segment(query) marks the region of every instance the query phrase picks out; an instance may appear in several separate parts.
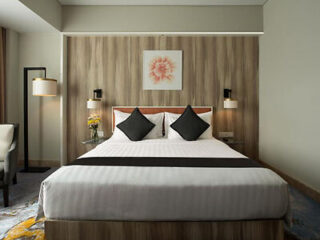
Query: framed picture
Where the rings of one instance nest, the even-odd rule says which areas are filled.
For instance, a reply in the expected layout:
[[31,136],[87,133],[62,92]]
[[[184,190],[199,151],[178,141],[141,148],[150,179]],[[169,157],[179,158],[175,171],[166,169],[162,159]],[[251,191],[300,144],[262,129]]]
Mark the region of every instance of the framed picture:
[[182,90],[182,51],[170,50],[147,50],[143,52],[143,90]]

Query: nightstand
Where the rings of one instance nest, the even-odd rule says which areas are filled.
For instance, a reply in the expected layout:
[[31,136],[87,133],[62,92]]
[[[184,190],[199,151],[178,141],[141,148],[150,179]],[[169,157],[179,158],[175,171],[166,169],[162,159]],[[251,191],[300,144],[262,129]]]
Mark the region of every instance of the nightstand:
[[244,144],[244,142],[242,141],[231,138],[220,138],[222,139],[218,139],[229,146],[235,150],[239,152],[242,152]]
[[106,140],[110,138],[108,137],[99,137],[101,138],[97,138],[99,139],[95,141],[91,139],[83,141],[81,143],[86,146],[87,151],[88,151],[94,148],[98,145],[102,143]]
[[97,141],[96,139],[96,141],[92,139],[83,141],[80,143],[85,144],[96,145],[100,144],[109,138],[105,137],[100,137],[100,139],[99,137]]

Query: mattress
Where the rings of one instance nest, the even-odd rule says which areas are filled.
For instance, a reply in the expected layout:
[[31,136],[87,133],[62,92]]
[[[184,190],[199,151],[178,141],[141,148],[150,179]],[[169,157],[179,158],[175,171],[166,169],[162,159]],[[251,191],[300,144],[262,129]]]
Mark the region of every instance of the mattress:
[[[42,182],[39,197],[39,210],[38,217],[43,215],[48,219],[80,220],[165,221],[207,221],[230,220],[272,219],[278,219],[287,215],[289,210],[287,183],[273,171],[265,168],[235,168],[217,167],[213,168],[195,167],[161,167],[139,166],[63,166]],[[80,158],[105,157],[149,157],[151,162],[153,157],[236,158],[246,158],[241,154],[235,151],[223,143],[213,138],[189,142],[181,140],[156,139],[137,142],[125,141],[116,141],[111,138]]]

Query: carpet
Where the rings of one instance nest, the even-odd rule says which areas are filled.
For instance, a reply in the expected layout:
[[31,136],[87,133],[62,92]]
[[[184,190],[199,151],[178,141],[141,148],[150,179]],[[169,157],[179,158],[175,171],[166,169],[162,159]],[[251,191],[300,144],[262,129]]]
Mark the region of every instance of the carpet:
[[[3,203],[0,199],[0,239],[7,240],[44,240],[44,219],[40,219],[39,221],[35,221],[38,206],[37,199],[41,181],[42,181],[56,169],[53,169],[45,173],[19,173],[20,184],[14,185],[10,193],[12,207],[7,208],[3,208]],[[285,226],[286,240],[320,240],[320,203],[316,202],[310,198],[304,195],[297,190],[290,186],[289,189],[290,197],[290,201],[292,212],[293,223],[291,227]]]
[[[44,228],[43,219],[39,222],[33,222],[32,218],[36,216],[38,205],[38,196],[41,182],[47,177],[53,173],[58,168],[51,168],[50,170],[43,173],[25,173],[17,172],[17,177],[18,183],[15,185],[11,185],[9,189],[9,203],[10,205],[7,209],[2,206],[4,206],[1,189],[0,192],[0,239],[7,239],[40,240],[44,239]],[[39,233],[43,231],[43,234]]]
[[300,192],[294,188],[290,186],[289,188],[290,200],[292,215],[292,219],[293,223],[291,227],[285,226],[285,229],[288,236],[293,237],[293,239],[302,240],[320,240],[320,204],[307,196],[304,195]]
[[40,219],[36,222],[35,217],[37,212],[38,206],[37,198],[29,201],[24,204],[20,204],[16,206],[5,208],[0,209],[0,239],[7,240],[15,240],[19,239],[30,240],[45,240],[44,233],[44,218]]

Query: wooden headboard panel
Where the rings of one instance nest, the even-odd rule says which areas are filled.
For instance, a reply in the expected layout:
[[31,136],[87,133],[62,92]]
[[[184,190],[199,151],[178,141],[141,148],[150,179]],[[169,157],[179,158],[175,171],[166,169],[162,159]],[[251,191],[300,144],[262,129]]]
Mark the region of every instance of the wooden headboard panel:
[[[91,146],[85,145],[80,142],[90,138],[90,132],[87,125],[88,111],[86,107],[86,99],[91,97],[94,89],[102,89],[102,99],[101,110],[102,122],[100,127],[106,137],[112,136],[112,106],[166,106],[185,106],[189,104],[195,106],[214,106],[213,125],[213,136],[218,137],[220,132],[233,132],[235,139],[244,143],[234,146],[243,154],[254,159],[258,159],[259,128],[259,90],[258,86],[259,48],[259,37],[253,36],[206,36],[196,35],[188,36],[170,35],[140,36],[135,35],[115,36],[108,35],[104,36],[74,36],[68,37],[67,48],[67,134],[67,156],[69,163],[92,148]],[[183,50],[182,67],[182,90],[143,90],[143,50]],[[224,88],[232,89],[232,98],[238,101],[238,109],[224,109]],[[121,111],[133,111],[127,107]],[[167,111],[177,111],[170,107]],[[147,111],[157,111],[152,108]]]
[[[172,113],[181,114],[183,113],[186,107],[187,106],[138,106],[139,110],[144,114],[154,114],[164,112],[168,112]],[[127,113],[131,113],[136,107],[137,106],[113,106],[112,109],[112,131],[114,130],[115,120],[114,114],[114,110],[116,110]],[[192,106],[193,110],[198,114],[212,111],[214,107],[206,106]]]

